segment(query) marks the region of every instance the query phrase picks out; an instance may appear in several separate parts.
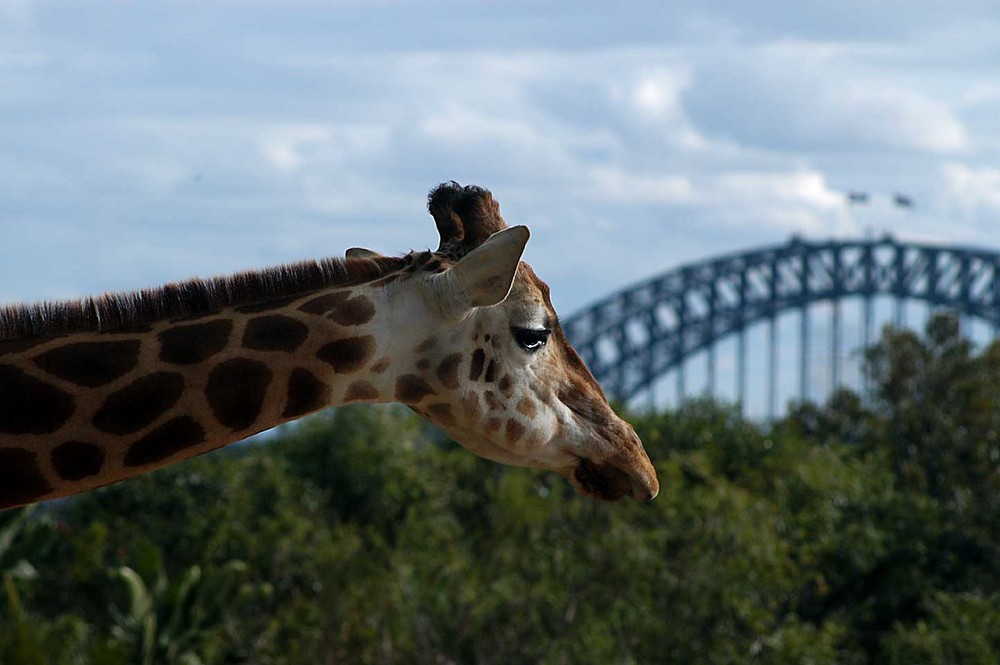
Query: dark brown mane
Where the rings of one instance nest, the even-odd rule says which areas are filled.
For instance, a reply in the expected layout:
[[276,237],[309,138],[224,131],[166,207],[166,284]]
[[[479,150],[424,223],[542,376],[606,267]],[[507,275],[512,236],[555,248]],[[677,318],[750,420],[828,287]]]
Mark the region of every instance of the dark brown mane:
[[195,279],[137,291],[114,293],[79,300],[0,306],[0,341],[29,339],[81,332],[95,332],[138,327],[163,319],[192,316],[234,306],[248,305],[295,295],[332,286],[347,286],[372,281],[410,265],[414,259],[413,254],[402,257],[383,257],[347,260],[334,258],[290,264],[207,279]]

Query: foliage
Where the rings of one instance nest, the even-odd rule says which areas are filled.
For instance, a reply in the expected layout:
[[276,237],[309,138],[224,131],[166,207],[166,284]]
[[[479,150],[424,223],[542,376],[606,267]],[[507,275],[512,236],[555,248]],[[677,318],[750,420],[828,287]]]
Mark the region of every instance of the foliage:
[[33,663],[676,663],[987,663],[1000,661],[1000,531],[1000,344],[977,351],[950,317],[935,317],[923,335],[888,327],[866,356],[874,393],[870,401],[843,390],[824,404],[796,404],[786,419],[767,428],[742,419],[737,409],[702,399],[673,412],[630,415],[657,466],[663,490],[655,502],[604,504],[579,498],[561,478],[535,471],[505,468],[474,458],[400,408],[343,408],[276,431],[267,442],[246,444],[36,510],[0,513],[0,662]]
[[145,574],[123,565],[114,571],[127,590],[126,610],[114,612],[112,635],[125,649],[129,656],[129,661],[138,665],[200,665],[204,662],[198,652],[204,649],[215,629],[223,623],[226,613],[234,609],[253,590],[240,585],[247,569],[245,563],[233,560],[220,568],[202,572],[201,566],[195,565],[184,569],[173,583],[168,579],[156,550],[149,549],[142,561]]

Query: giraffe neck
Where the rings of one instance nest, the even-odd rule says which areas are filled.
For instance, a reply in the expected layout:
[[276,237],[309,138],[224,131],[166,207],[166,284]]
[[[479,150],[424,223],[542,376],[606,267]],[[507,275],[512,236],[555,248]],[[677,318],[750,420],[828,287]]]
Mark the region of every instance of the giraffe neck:
[[321,289],[269,301],[233,306],[187,318],[154,321],[134,328],[26,340],[0,341],[0,508],[73,494],[121,480],[232,443],[279,424],[332,405],[393,400],[396,378],[390,368],[398,315],[385,305],[391,276],[369,284]]

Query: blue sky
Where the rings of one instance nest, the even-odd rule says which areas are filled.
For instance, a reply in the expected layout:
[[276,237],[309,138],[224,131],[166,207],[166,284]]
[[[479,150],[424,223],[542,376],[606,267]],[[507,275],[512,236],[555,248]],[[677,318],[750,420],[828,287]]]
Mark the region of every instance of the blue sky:
[[[904,238],[1000,246],[1000,10],[986,2],[803,2],[356,2],[252,1],[0,0],[0,301],[71,297],[334,254],[356,244],[392,254],[436,246],[435,230],[423,207],[427,189],[444,179],[492,188],[509,223],[527,223],[534,233],[526,257],[552,285],[554,301],[563,314],[630,282],[683,262],[803,234],[810,237],[851,236],[889,230]],[[873,192],[873,205],[848,213],[843,192],[854,188]],[[896,190],[911,195],[917,206],[909,213],[892,208],[888,199]]]

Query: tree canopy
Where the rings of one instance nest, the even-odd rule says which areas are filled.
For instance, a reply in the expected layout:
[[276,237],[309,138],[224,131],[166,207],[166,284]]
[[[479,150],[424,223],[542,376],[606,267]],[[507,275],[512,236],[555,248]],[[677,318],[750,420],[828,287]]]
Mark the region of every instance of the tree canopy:
[[281,429],[266,441],[241,445],[67,500],[0,514],[0,662],[9,663],[633,663],[996,663],[1000,654],[1000,343],[978,349],[962,336],[954,317],[932,317],[923,334],[888,327],[865,357],[874,392],[869,399],[841,390],[823,404],[797,404],[782,421],[765,426],[743,419],[737,408],[700,399],[675,411],[629,415],[657,467],[663,490],[652,504],[596,502],[576,496],[563,478],[537,471],[507,468],[475,458],[401,408],[341,408]]

